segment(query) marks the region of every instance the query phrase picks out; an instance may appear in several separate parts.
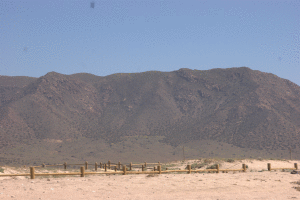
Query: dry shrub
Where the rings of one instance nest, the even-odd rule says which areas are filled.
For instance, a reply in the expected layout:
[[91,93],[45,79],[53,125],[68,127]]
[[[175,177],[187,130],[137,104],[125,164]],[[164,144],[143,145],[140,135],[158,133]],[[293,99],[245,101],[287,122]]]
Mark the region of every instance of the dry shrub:
[[300,192],[300,187],[292,187],[294,188],[298,191]]
[[149,175],[145,176],[149,178],[150,177],[155,177],[159,175],[157,174],[147,174]]
[[[300,185],[300,181],[296,181],[298,182],[292,182],[290,183],[295,184]],[[295,189],[300,192],[300,187],[292,187]]]
[[236,160],[230,158],[225,161],[227,162],[232,163]]

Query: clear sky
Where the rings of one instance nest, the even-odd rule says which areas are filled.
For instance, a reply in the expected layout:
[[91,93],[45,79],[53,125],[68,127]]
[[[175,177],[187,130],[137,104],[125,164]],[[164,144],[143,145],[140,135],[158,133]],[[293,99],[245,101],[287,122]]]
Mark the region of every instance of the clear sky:
[[288,79],[300,85],[300,0],[284,0],[280,1],[272,0],[224,0],[220,1],[208,0],[103,0],[0,0],[0,75],[39,77],[51,71],[67,74],[86,72],[100,76],[104,76],[115,73],[130,73],[154,70],[161,71],[173,71],[182,68],[205,70],[215,68],[228,68],[245,66],[255,70],[273,73],[280,77]]

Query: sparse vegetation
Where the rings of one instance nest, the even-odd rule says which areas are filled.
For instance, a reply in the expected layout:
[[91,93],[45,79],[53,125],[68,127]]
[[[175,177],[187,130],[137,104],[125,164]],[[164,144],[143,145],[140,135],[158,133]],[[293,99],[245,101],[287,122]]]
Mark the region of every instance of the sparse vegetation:
[[211,159],[206,159],[208,158],[204,159],[204,163],[205,163],[209,164],[213,162]]
[[263,169],[258,171],[259,172],[263,172],[268,170]]
[[177,166],[174,164],[168,164],[166,165],[162,165],[162,171],[165,171],[167,167],[169,170],[169,168]]
[[[298,182],[292,182],[290,183],[295,184],[300,185],[300,181],[296,181]],[[292,187],[295,189],[300,192],[300,187]]]
[[4,173],[4,169],[2,168],[0,168],[0,172],[3,173]]
[[[208,165],[214,161],[211,159],[205,158],[207,159],[204,159],[202,163],[196,162],[191,165],[192,170],[193,169],[197,169],[202,168],[207,165]],[[199,160],[201,160],[200,158]],[[186,168],[187,170],[187,167]]]
[[230,158],[225,161],[231,163],[235,162],[235,160]]
[[155,177],[159,175],[157,174],[149,174],[145,177],[149,178],[150,177]]
[[191,165],[191,167],[192,169],[201,168],[205,166],[207,164],[205,163],[195,163]]
[[[218,163],[216,163],[214,164],[209,166],[205,169],[217,169],[217,167]],[[221,166],[220,163],[219,166]]]

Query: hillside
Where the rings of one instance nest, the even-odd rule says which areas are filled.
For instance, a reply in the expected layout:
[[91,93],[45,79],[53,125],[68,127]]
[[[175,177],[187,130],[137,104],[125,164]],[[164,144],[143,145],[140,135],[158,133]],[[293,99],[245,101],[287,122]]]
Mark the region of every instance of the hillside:
[[[278,157],[287,156],[288,148],[292,148],[295,156],[299,155],[300,117],[300,87],[292,82],[278,77],[272,74],[255,71],[245,67],[240,68],[214,69],[205,71],[185,69],[171,72],[148,71],[143,73],[125,74],[115,74],[103,77],[83,73],[70,75],[65,75],[54,72],[50,72],[40,78],[0,76],[0,161],[7,163],[26,163],[30,161],[46,159],[44,155],[55,155],[53,159],[58,158],[63,159],[72,157],[78,160],[110,156],[117,156],[120,160],[126,154],[129,159],[140,157],[149,159],[171,157],[182,158],[182,146],[186,147],[186,155],[191,157],[201,155],[217,156],[222,157],[222,153],[230,152],[227,156],[231,157],[240,156],[249,156],[254,154],[272,157]],[[200,145],[207,145],[207,151],[201,149]],[[30,156],[26,152],[40,151]],[[150,157],[150,151],[160,155]],[[130,152],[136,153],[129,156]]]

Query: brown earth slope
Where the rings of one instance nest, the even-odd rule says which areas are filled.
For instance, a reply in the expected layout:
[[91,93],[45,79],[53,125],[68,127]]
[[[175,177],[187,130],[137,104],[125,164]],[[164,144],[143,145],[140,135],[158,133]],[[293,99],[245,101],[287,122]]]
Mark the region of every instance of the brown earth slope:
[[[79,160],[94,157],[96,151],[101,151],[103,155],[116,154],[126,150],[130,152],[138,148],[160,150],[167,152],[165,156],[180,154],[178,148],[183,145],[190,146],[190,153],[199,148],[197,142],[210,141],[225,145],[245,151],[256,151],[267,152],[286,151],[289,147],[300,153],[298,148],[300,132],[300,86],[271,74],[252,70],[245,67],[241,68],[215,69],[205,71],[185,69],[169,72],[150,71],[150,72],[127,74],[115,74],[105,77],[101,77],[83,73],[79,74],[67,75],[51,72],[39,78],[0,76],[0,150],[0,161],[10,163],[22,160],[26,164],[26,153],[30,149],[44,149],[44,154],[51,152],[64,155],[60,158],[70,157],[78,148],[83,154],[72,155]],[[229,148],[216,150],[209,156],[223,156],[215,152],[224,152]],[[44,157],[37,153],[34,157],[37,161]],[[143,158],[142,151],[137,151],[135,157],[139,155]],[[151,138],[149,142],[144,142],[142,137]],[[103,144],[100,150],[99,143]]]

